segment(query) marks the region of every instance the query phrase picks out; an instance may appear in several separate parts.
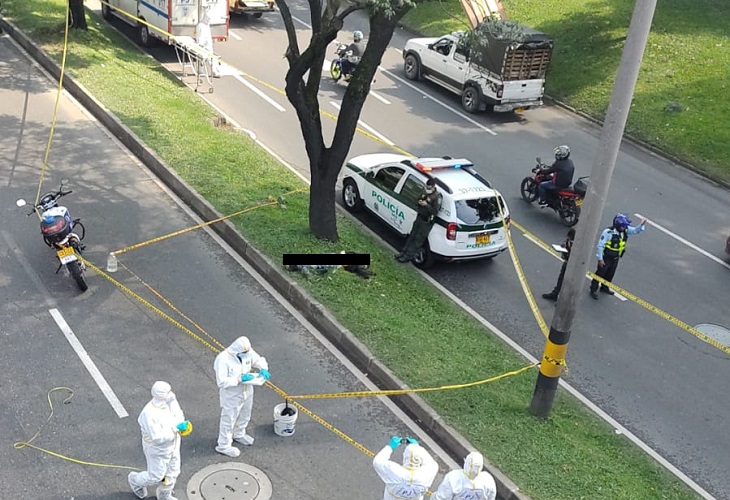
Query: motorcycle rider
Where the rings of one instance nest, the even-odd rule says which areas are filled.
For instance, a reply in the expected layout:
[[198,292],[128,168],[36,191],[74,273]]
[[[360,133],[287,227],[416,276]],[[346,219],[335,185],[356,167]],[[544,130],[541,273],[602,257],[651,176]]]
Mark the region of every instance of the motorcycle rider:
[[540,183],[538,190],[539,198],[539,205],[548,205],[548,200],[556,191],[570,187],[573,181],[574,169],[574,164],[569,158],[571,152],[569,146],[565,145],[560,145],[554,149],[555,157],[555,161],[550,167],[542,169],[542,174],[552,174],[551,179]]
[[353,31],[353,42],[340,54],[342,63],[342,69],[345,81],[349,81],[365,50],[365,44],[363,41],[363,33],[360,31]]

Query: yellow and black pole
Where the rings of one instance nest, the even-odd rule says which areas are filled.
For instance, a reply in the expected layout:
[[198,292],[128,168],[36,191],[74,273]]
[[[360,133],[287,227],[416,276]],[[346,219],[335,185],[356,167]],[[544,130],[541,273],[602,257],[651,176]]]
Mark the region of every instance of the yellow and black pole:
[[591,182],[576,233],[576,238],[567,267],[564,286],[560,293],[544,353],[540,366],[540,370],[529,411],[534,415],[543,418],[549,417],[563,368],[580,289],[586,294],[583,284],[589,263],[595,262],[595,236],[598,230],[633,96],[642,58],[646,45],[657,0],[637,0],[634,9],[611,98],[607,111],[598,148],[591,172]]

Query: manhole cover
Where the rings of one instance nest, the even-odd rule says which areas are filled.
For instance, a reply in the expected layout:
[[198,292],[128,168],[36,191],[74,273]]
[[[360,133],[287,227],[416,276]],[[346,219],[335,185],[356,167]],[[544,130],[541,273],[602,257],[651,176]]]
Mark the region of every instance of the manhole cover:
[[727,347],[730,347],[730,331],[726,328],[719,325],[709,324],[697,324],[694,328],[700,332]]
[[225,463],[210,466],[205,468],[193,475],[187,486],[187,492],[189,500],[270,500],[272,493],[272,485],[268,478],[261,470],[249,465],[240,463]]

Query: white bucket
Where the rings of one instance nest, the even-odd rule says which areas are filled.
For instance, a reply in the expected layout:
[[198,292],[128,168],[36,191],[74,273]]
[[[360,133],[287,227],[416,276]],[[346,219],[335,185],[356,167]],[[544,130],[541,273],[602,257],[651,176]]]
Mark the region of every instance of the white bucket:
[[290,416],[286,416],[282,415],[282,411],[286,408],[287,404],[286,403],[282,403],[275,406],[273,414],[274,416],[274,430],[275,434],[286,437],[294,434],[295,430],[295,425],[298,415],[297,409],[293,405],[289,405],[289,408],[294,411],[294,414]]

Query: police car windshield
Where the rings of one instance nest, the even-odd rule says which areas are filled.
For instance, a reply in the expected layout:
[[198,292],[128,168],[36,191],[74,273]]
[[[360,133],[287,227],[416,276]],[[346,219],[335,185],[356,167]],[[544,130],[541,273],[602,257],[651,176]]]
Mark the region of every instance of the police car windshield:
[[[494,220],[500,216],[500,208],[498,203],[496,197],[490,197],[486,198],[480,198],[455,201],[456,211],[457,218],[464,224],[477,224]],[[505,210],[505,206],[502,201],[502,210]]]

